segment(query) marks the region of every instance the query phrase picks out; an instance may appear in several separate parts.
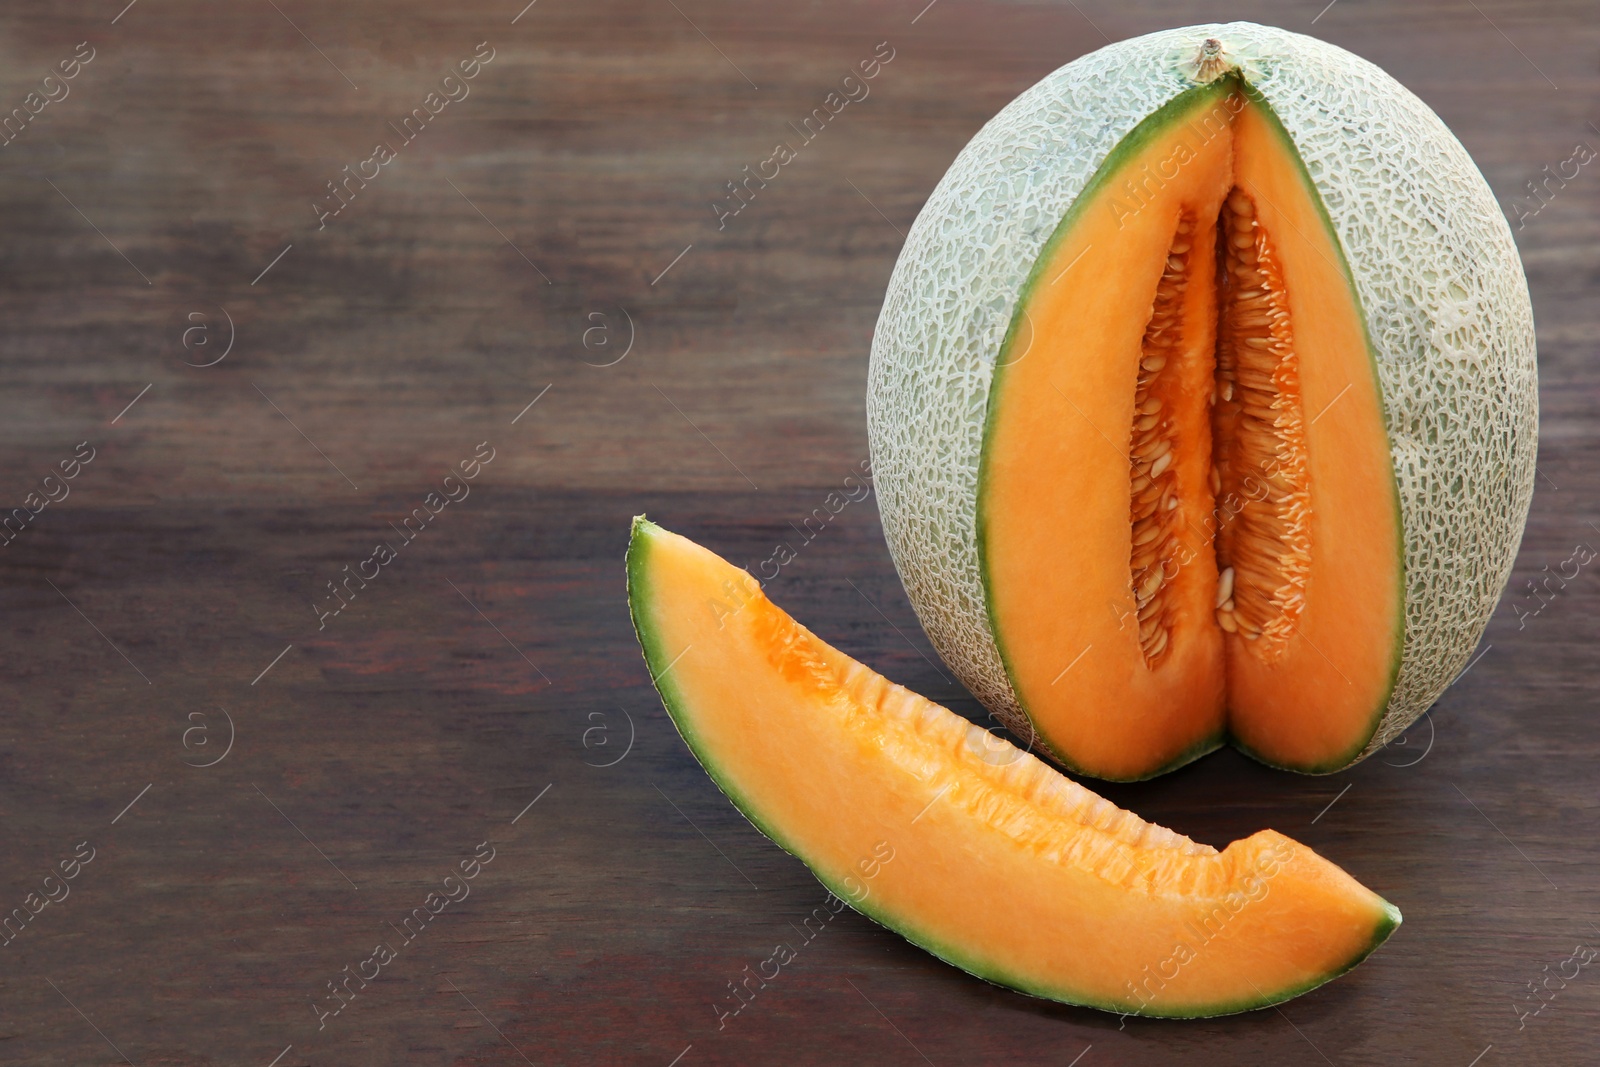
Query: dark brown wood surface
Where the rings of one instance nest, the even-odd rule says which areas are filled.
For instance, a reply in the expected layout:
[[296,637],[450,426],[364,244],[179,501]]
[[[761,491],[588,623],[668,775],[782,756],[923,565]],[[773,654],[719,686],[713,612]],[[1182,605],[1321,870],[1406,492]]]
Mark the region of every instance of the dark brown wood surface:
[[[1509,215],[1526,181],[1600,141],[1595,13],[1591,3],[1295,3],[736,3],[719,0],[411,2],[9,2],[0,13],[0,109],[20,107],[85,40],[93,57],[0,151],[0,510],[66,491],[0,549],[0,911],[61,891],[0,949],[0,1064],[996,1064],[1591,1064],[1600,1056],[1600,970],[1549,980],[1578,946],[1600,946],[1594,567],[1534,598],[1526,586],[1600,540],[1596,448],[1600,163],[1587,165],[1519,230],[1539,327],[1544,424],[1538,489],[1516,573],[1472,667],[1400,744],[1332,778],[1285,776],[1223,752],[1157,782],[1104,789],[1115,802],[1214,845],[1270,826],[1308,843],[1402,906],[1405,926],[1356,972],[1280,1008],[1194,1024],[1127,1020],[1024,998],[968,977],[846,911],[720,1032],[714,1005],[825,897],[807,870],[751,829],[693,761],[651,691],[627,618],[621,561],[631,515],[643,511],[742,564],[763,560],[866,457],[863,398],[871,328],[903,233],[952,157],[990,115],[1053,68],[1107,41],[1206,18],[1249,18],[1315,32],[1383,65],[1438,110],[1480,162]],[[896,579],[871,501],[848,506],[770,586],[773,597],[829,641],[927,696],[982,717],[927,646]],[[895,58],[782,175],[721,229],[711,204],[883,41]],[[327,584],[354,569],[484,441],[494,460],[335,617]],[[488,865],[409,942],[396,927],[487,841]],[[492,57],[411,142],[396,125],[473,52]],[[315,203],[382,140],[396,156],[320,229]],[[335,1016],[328,984],[360,970],[381,942],[396,954]],[[95,452],[69,483],[44,480],[83,441]],[[94,857],[67,883],[43,879],[76,853]],[[1520,1020],[1530,984],[1545,980],[1547,1006]]]

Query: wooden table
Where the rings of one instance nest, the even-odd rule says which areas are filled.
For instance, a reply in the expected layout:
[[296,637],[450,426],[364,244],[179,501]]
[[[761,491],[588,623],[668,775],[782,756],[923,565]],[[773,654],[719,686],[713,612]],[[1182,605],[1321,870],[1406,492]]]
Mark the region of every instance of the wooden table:
[[[1600,975],[1586,970],[1520,1030],[1514,1004],[1578,945],[1600,945],[1595,766],[1595,576],[1588,570],[1519,625],[1526,581],[1600,538],[1595,519],[1600,174],[1589,166],[1519,232],[1539,320],[1544,408],[1541,478],[1516,574],[1474,666],[1399,746],[1329,779],[1276,774],[1226,752],[1152,783],[1104,789],[1115,802],[1213,844],[1271,825],[1313,846],[1405,909],[1402,931],[1359,971],[1278,1009],[1194,1024],[1130,1020],[1030,1000],[969,978],[847,911],[720,1033],[712,1004],[824,897],[818,882],[744,822],[688,754],[652,693],[628,622],[621,564],[630,515],[644,511],[741,563],[760,561],[866,454],[862,398],[871,330],[902,235],[953,155],[994,111],[1058,65],[1104,42],[1194,20],[1183,3],[668,2],[310,3],[92,0],[82,4],[8,3],[0,17],[0,104],[17,106],[74,53],[93,56],[0,152],[3,507],[16,507],[83,441],[95,457],[0,553],[5,638],[0,686],[0,908],[20,907],[64,861],[77,875],[5,946],[0,969],[0,1062],[22,1064],[914,1064],[1595,1063]],[[1323,11],[1313,31],[1384,65],[1437,109],[1475,155],[1505,204],[1578,142],[1600,145],[1593,6],[1577,3],[1343,3]],[[829,641],[917,691],[981,718],[927,646],[896,580],[871,502],[844,511],[772,585],[772,596]],[[713,202],[882,41],[895,52],[870,89],[747,206],[720,224]],[[392,529],[485,441],[493,461],[411,542]],[[1207,12],[1312,30],[1311,4],[1222,3]],[[330,590],[386,539],[402,547],[336,616]],[[470,896],[403,930],[402,921],[478,855]]]

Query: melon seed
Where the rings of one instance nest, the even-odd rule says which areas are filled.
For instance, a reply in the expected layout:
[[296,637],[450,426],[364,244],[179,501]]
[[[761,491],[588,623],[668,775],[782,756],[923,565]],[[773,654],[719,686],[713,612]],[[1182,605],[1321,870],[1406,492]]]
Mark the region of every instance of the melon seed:
[[1223,569],[1219,577],[1217,593],[1215,601],[1219,607],[1231,599],[1233,590],[1235,573],[1231,566]]
[[1154,570],[1142,581],[1139,592],[1148,597],[1152,595],[1161,588],[1163,577],[1160,568]]

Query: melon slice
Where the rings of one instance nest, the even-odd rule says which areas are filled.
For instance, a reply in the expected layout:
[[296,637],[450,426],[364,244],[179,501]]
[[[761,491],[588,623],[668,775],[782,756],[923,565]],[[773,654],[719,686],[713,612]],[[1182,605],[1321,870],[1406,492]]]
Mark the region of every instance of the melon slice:
[[880,676],[816,638],[768,600],[750,574],[642,518],[636,518],[627,563],[631,611],[650,674],[679,732],[718,785],[762,832],[805,863],[838,898],[949,963],[995,983],[1041,997],[1123,1013],[1168,1017],[1211,1016],[1275,1004],[1321,984],[1352,967],[1383,942],[1401,921],[1398,910],[1305,846],[1267,829],[1219,851],[1125,812],[979,727]]
[[1229,742],[1270,765],[1311,773],[1334,772],[1389,741],[1437,697],[1476,643],[1514,559],[1532,491],[1537,388],[1526,285],[1505,223],[1470,159],[1427,108],[1375,68],[1325,43],[1247,23],[1167,32],[1109,47],[1064,68],[1009,106],[967,147],[923,210],[898,263],[875,338],[868,406],[876,483],[890,547],[919,617],[943,656],[992,711],[1067,767],[1111,780],[1149,778]]

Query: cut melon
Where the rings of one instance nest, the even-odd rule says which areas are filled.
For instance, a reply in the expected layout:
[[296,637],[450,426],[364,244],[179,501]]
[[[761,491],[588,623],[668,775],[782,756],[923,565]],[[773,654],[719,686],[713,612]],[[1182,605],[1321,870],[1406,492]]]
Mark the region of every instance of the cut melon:
[[890,682],[816,638],[768,600],[754,579],[707,550],[636,518],[627,561],[630,609],[650,673],[679,732],[722,790],[762,832],[803,861],[837,897],[935,955],[983,979],[1041,997],[1130,1014],[1191,1018],[1242,1011],[1283,1001],[1343,973],[1380,945],[1401,921],[1398,910],[1305,846],[1267,829],[1219,851],[1127,813],[966,720]]
[[1065,67],[1010,105],[964,150],[924,208],[898,261],[874,341],[868,408],[874,472],[887,539],[914,606],[938,650],[990,710],[1068,767],[1110,779],[1148,778],[1227,742],[1274,766],[1314,773],[1334,772],[1388,742],[1439,696],[1476,644],[1516,555],[1532,489],[1538,406],[1530,302],[1509,229],[1469,157],[1428,108],[1371,65],[1322,42],[1248,23],[1170,31],[1109,47]]

